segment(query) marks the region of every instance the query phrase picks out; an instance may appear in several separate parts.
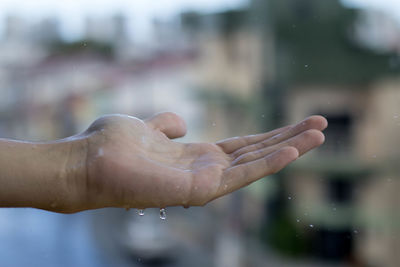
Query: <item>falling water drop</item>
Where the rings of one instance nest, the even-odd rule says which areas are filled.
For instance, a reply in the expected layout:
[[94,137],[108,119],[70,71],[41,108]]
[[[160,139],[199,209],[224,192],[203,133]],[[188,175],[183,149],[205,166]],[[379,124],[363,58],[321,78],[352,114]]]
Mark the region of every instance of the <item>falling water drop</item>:
[[288,199],[289,200],[291,200],[293,198],[289,196]]
[[166,212],[165,208],[160,208],[160,218],[161,220],[165,220],[166,218]]
[[297,221],[299,224],[300,220],[301,219],[296,219],[296,223]]
[[138,209],[138,212],[139,216],[144,216],[144,209]]
[[312,224],[310,224],[309,227],[312,228],[315,226]]
[[306,68],[308,68],[309,65],[307,64],[303,66]]

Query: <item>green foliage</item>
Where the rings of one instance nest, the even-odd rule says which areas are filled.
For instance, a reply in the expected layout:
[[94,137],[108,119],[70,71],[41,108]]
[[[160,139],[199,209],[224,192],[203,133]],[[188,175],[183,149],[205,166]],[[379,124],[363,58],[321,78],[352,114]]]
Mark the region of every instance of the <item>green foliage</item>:
[[108,57],[113,57],[114,49],[112,44],[98,42],[90,40],[80,40],[82,41],[68,42],[55,42],[50,45],[50,49],[53,54],[71,54],[83,52],[91,52],[99,54]]
[[286,213],[283,211],[278,213],[276,217],[271,222],[268,226],[263,227],[261,230],[261,239],[274,249],[278,251],[283,254],[293,257],[299,257],[305,255],[309,250],[310,242],[306,235],[302,234],[300,229],[296,226],[294,220]]
[[[395,55],[391,54],[383,55],[357,46],[353,39],[354,23],[357,17],[357,10],[343,8],[337,0],[322,1],[310,0],[301,1],[301,5],[296,1],[278,1],[274,22],[274,29],[279,58],[277,63],[278,71],[281,75],[278,78],[290,83],[329,83],[333,84],[356,83],[367,83],[380,76],[400,73],[400,68],[393,68],[390,64],[390,59]],[[328,10],[325,5],[331,6]]]

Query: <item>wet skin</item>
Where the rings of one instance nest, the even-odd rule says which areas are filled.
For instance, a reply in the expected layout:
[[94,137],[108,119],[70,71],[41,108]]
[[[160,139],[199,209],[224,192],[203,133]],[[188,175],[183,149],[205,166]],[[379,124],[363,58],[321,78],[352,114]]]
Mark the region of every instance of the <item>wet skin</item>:
[[296,125],[284,127],[267,133],[231,138],[214,143],[181,143],[170,140],[182,136],[187,132],[184,121],[174,113],[162,113],[144,121],[128,116],[115,115],[104,117],[96,121],[85,134],[89,141],[87,185],[89,189],[86,193],[93,208],[108,206],[117,206],[138,208],[161,207],[181,205],[186,206],[201,206],[212,200],[234,191],[268,175],[275,173],[306,152],[324,143],[324,136],[321,131],[328,125],[322,116],[312,116]]
[[[5,166],[4,160],[8,157],[1,152],[1,148],[11,144],[19,149],[15,153],[11,147],[7,151],[17,155],[12,160],[21,161],[17,153],[24,153],[24,159],[30,163],[17,174],[12,170],[13,164],[9,167],[9,175],[0,176],[0,184],[10,183],[9,188],[0,189],[0,206],[26,206],[66,213],[105,207],[145,208],[175,206],[200,206],[280,170],[306,152],[324,143],[324,136],[321,131],[327,127],[327,121],[321,116],[312,116],[295,125],[291,125],[261,134],[230,138],[216,143],[182,143],[171,140],[186,134],[185,122],[176,114],[168,112],[156,115],[144,121],[131,116],[121,115],[110,115],[99,118],[83,133],[59,141],[37,144],[5,140],[0,143],[0,167]],[[2,192],[9,192],[2,197]]]

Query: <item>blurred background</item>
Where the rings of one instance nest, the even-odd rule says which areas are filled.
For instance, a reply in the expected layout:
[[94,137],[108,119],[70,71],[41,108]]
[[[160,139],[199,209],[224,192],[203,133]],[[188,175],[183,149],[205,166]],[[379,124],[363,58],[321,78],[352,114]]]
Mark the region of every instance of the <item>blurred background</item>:
[[324,145],[276,175],[268,177],[202,208],[167,208],[167,220],[160,220],[158,210],[145,210],[145,216],[139,216],[135,210],[107,209],[65,215],[30,209],[0,209],[0,266],[214,266],[218,267],[269,266],[400,266],[400,178],[400,2],[387,0],[297,0],[152,1],[104,0],[44,1],[1,0],[0,7],[0,137],[38,141],[62,138],[82,131],[98,116],[109,113],[125,113],[141,118],[166,110],[177,112],[187,121],[189,132],[182,142],[215,141],[228,137],[260,132],[298,121],[312,114],[324,114],[329,122]]

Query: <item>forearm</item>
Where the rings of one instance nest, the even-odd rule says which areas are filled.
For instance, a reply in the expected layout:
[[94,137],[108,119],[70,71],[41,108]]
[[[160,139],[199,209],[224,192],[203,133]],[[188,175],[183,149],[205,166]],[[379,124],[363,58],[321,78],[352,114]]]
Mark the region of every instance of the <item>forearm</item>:
[[72,212],[77,201],[78,203],[81,193],[76,190],[83,187],[78,183],[84,183],[86,172],[85,170],[86,148],[84,139],[71,139],[54,142],[44,143],[36,143],[24,142],[0,139],[0,207],[30,207],[61,212]]

